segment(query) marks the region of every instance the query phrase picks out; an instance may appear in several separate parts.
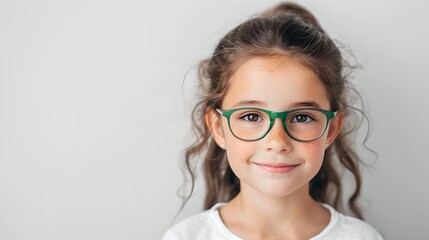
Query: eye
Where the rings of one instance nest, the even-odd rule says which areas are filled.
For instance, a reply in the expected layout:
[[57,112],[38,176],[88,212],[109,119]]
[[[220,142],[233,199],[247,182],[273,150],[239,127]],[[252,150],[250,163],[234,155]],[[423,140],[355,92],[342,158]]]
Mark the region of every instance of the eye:
[[255,113],[248,113],[250,114],[246,114],[241,117],[241,119],[242,119],[249,122],[255,122],[262,121],[262,120],[261,116]]
[[291,119],[292,124],[293,123],[308,123],[314,120],[313,119],[313,118],[307,114],[301,113],[297,114]]

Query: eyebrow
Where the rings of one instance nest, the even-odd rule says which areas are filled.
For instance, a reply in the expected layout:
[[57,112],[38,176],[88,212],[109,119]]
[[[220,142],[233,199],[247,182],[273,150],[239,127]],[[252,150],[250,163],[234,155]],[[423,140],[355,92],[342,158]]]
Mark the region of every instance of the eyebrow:
[[[241,107],[248,107],[246,106],[253,107],[265,107],[268,105],[267,104],[261,101],[255,100],[241,100],[233,105],[232,108]],[[314,101],[303,101],[301,102],[296,102],[290,105],[289,108],[290,109],[298,108],[302,107],[306,107],[321,108],[320,104]]]
[[316,103],[318,102],[310,101],[306,101],[302,102],[297,102],[292,104],[291,107],[291,108],[304,107],[308,107],[321,108],[320,104]]
[[256,100],[242,100],[238,102],[233,105],[232,108],[247,106],[258,107],[266,107],[266,104],[264,102]]

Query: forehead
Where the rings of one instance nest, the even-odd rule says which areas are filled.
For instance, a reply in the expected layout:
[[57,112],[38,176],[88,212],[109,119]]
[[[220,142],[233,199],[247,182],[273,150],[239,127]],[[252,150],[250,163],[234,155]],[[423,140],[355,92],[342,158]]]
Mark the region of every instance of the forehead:
[[229,81],[229,88],[223,100],[222,107],[224,109],[247,106],[255,106],[264,107],[271,110],[280,111],[292,108],[302,107],[299,103],[315,103],[324,109],[329,109],[329,99],[327,95],[326,90],[319,78],[314,72],[305,66],[297,58],[281,56],[283,57],[257,57],[251,58],[243,63],[236,71]]

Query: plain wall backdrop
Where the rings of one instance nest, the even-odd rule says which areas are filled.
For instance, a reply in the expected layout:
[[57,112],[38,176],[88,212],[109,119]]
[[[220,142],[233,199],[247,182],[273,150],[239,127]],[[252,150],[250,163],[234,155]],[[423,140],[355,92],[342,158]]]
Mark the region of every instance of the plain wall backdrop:
[[[180,168],[184,148],[190,141],[190,114],[196,81],[195,67],[199,60],[209,55],[221,37],[230,29],[254,14],[272,6],[279,1],[208,1],[140,1],[134,0],[25,1],[0,0],[0,240],[50,239],[159,239],[171,224],[182,202],[176,194],[183,181]],[[298,2],[313,12],[328,33],[348,45],[362,65],[353,82],[364,98],[366,108],[373,120],[373,129],[368,145],[380,155],[377,161],[371,153],[360,149],[373,168],[365,171],[362,203],[367,221],[378,229],[388,239],[422,239],[426,238],[429,195],[426,183],[429,169],[428,142],[429,133],[428,118],[429,47],[428,42],[429,4],[425,1],[375,1],[307,0]],[[176,221],[201,210],[203,191],[200,184],[194,197]]]

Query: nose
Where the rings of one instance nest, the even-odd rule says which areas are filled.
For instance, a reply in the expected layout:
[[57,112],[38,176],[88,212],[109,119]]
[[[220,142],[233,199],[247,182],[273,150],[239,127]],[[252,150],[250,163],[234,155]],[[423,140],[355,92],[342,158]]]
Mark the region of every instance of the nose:
[[267,151],[273,151],[278,153],[285,152],[289,152],[292,150],[292,146],[291,141],[294,140],[290,138],[283,126],[282,121],[281,119],[277,118],[275,121],[273,126],[271,130],[266,137],[266,144]]

